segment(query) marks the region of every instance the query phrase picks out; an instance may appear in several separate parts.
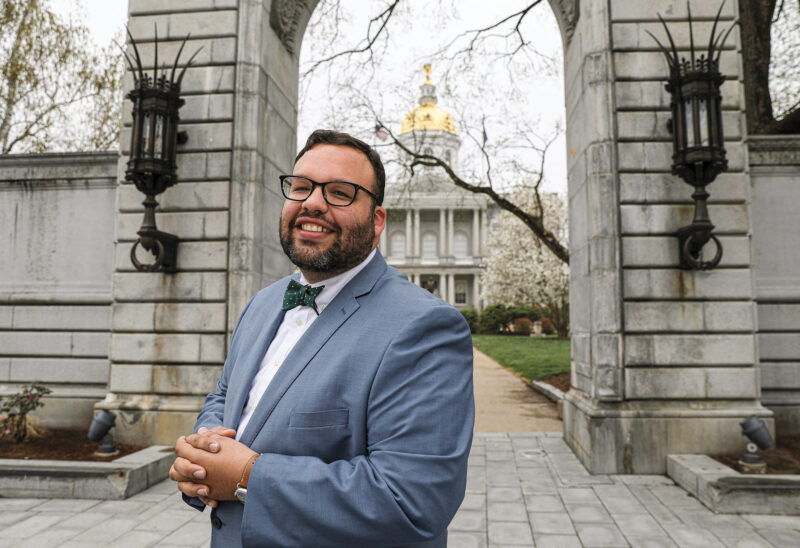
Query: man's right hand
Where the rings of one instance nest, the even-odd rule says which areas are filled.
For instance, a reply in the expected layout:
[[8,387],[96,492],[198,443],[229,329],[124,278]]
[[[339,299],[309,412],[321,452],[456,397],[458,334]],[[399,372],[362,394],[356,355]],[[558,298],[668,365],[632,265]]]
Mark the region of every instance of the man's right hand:
[[[177,457],[174,462],[170,470],[169,476],[172,480],[177,482],[179,490],[190,497],[197,497],[205,504],[214,508],[218,505],[218,501],[207,496],[209,492],[208,486],[196,481],[206,479],[206,470],[201,466],[181,457]],[[236,434],[235,430],[221,426],[212,427],[210,431],[220,435],[225,437],[234,438]],[[213,453],[220,449],[214,443],[207,450]],[[201,427],[197,432],[201,434],[209,431],[207,427]],[[185,440],[185,436],[182,436],[178,441]]]

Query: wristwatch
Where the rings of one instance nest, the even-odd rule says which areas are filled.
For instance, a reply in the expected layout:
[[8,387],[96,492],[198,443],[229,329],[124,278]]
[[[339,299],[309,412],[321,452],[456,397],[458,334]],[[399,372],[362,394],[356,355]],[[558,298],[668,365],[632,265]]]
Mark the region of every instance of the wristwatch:
[[256,454],[247,462],[243,470],[241,480],[237,483],[234,495],[242,504],[245,504],[247,492],[247,488],[250,474],[256,460],[262,455]]

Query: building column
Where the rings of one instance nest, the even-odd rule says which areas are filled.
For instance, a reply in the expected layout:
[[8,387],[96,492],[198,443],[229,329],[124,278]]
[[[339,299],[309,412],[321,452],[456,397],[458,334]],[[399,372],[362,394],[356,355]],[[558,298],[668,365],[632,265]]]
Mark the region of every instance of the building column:
[[455,287],[454,274],[447,274],[448,282],[448,287],[447,300],[449,304],[454,305],[455,303]]
[[480,224],[479,220],[480,210],[476,208],[472,210],[473,216],[472,244],[472,254],[474,258],[480,255]]
[[447,248],[448,252],[448,256],[452,257],[454,254],[454,248],[453,244],[454,236],[454,209],[448,209],[447,212],[448,245]]
[[379,247],[381,252],[384,257],[388,257],[390,251],[388,248],[387,240],[388,226],[388,219],[383,230],[380,236]]
[[488,216],[488,210],[481,210],[480,213],[481,234],[480,235],[480,254],[484,256],[488,254],[486,244],[489,229]]
[[414,237],[413,242],[413,253],[415,257],[420,257],[421,253],[421,234],[420,213],[420,209],[414,209],[413,224]]
[[446,209],[442,207],[439,211],[439,237],[438,248],[437,253],[440,258],[446,255]]
[[420,284],[420,274],[418,273],[414,273],[410,276],[412,277],[412,281],[415,285],[419,286]]
[[406,211],[405,226],[405,237],[406,235],[405,244],[405,257],[407,258],[412,255],[412,242],[413,234],[412,217],[412,213],[410,209],[407,209]]
[[480,305],[479,286],[479,273],[475,273],[473,276],[473,299],[472,306],[480,311],[481,309]]
[[447,297],[447,276],[444,274],[439,274],[439,294],[440,298],[446,301]]

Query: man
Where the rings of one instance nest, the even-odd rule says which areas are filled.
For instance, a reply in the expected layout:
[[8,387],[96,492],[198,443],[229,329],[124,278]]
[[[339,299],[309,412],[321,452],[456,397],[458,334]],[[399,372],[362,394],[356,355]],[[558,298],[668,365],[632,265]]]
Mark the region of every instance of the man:
[[376,248],[387,217],[382,204],[385,176],[379,155],[363,142],[343,133],[315,131],[297,156],[293,175],[280,177],[285,200],[280,221],[280,238],[284,251],[301,272],[261,290],[244,309],[232,336],[230,350],[216,391],[208,396],[192,435],[176,441],[177,457],[169,475],[194,507],[212,506],[212,546],[446,546],[446,528],[463,498],[474,416],[471,337],[466,323],[457,311],[389,268]]

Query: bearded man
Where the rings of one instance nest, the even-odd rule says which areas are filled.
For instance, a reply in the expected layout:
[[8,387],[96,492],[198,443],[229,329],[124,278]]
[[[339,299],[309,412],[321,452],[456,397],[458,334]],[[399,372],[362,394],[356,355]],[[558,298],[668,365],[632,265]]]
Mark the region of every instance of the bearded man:
[[243,310],[232,336],[229,354],[215,392],[209,395],[192,434],[177,439],[177,457],[170,472],[187,502],[198,509],[211,506],[212,546],[288,546],[309,547],[406,546],[445,547],[446,528],[463,499],[474,416],[471,336],[465,320],[455,309],[412,283],[387,264],[376,248],[387,217],[382,205],[386,175],[379,156],[369,145],[344,133],[315,130],[297,157],[292,175],[279,177],[285,201],[280,219],[280,240],[285,253],[301,271],[260,291]]

